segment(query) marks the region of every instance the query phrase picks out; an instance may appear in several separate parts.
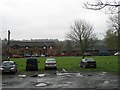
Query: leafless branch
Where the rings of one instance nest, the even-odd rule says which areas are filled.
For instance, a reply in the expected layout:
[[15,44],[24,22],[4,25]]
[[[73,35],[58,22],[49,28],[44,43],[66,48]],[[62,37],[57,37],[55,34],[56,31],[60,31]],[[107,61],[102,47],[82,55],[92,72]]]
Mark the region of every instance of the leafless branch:
[[120,11],[116,10],[118,9],[119,6],[120,8],[120,4],[119,3],[114,1],[114,2],[111,3],[106,1],[106,3],[104,3],[100,0],[97,0],[97,3],[91,4],[93,3],[87,3],[89,2],[84,3],[83,9],[84,8],[92,10],[101,10],[105,8],[106,6],[108,10],[109,8],[109,12],[110,11],[112,12],[109,14],[113,14],[115,12],[119,13]]

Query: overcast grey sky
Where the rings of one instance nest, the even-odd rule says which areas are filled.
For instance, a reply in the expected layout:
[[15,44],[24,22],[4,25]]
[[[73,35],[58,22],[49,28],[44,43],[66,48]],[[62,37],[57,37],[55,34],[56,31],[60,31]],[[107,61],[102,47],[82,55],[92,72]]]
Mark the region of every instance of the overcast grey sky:
[[2,33],[2,38],[8,37],[7,36],[7,30],[11,30],[11,39],[19,40],[26,39],[45,39],[47,38],[63,40],[65,39],[65,34],[70,31],[70,27],[74,21],[74,20],[79,19],[84,19],[94,25],[95,31],[95,33],[97,33],[100,39],[101,38],[102,38],[104,33],[107,28],[107,24],[106,20],[107,20],[109,15],[105,14],[104,13],[100,11],[96,11],[88,10],[83,8],[83,2],[87,2],[89,0],[2,0],[0,6],[0,15],[0,23],[2,23],[0,27],[1,30],[0,33]]

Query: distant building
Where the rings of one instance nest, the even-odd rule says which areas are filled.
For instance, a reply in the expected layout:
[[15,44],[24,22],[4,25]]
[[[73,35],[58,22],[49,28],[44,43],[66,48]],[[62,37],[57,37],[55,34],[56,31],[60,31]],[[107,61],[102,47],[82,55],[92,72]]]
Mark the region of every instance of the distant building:
[[[32,55],[40,55],[42,54],[47,55],[45,54],[50,55],[54,55],[58,52],[56,50],[56,46],[55,42],[34,42],[26,41],[28,42],[23,41],[25,42],[21,41],[11,41],[9,44],[9,52],[10,56],[18,54],[16,55],[22,55],[23,56],[27,54]],[[3,46],[3,50],[5,47],[6,46]]]

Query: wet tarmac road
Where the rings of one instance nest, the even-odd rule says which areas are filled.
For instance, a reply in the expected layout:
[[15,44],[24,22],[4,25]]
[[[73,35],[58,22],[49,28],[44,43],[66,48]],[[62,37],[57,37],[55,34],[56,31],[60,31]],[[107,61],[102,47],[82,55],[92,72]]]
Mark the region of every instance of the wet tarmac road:
[[11,74],[7,75],[2,75],[2,85],[1,83],[2,88],[93,88],[102,89],[103,87],[103,89],[107,88],[106,89],[110,88],[111,89],[118,88],[118,74],[105,72],[76,72],[72,73],[70,72],[66,72],[62,73],[57,71],[47,71],[43,73],[39,72],[25,72],[21,74],[22,73],[18,73],[14,75]]

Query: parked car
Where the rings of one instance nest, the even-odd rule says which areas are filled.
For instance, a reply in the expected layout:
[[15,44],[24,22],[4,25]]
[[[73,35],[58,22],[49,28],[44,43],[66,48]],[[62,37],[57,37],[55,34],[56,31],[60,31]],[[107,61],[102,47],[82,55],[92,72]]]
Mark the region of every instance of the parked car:
[[13,58],[22,58],[22,56],[20,55],[12,55]]
[[25,57],[30,58],[32,56],[30,54],[26,54]]
[[113,55],[117,56],[120,56],[120,52],[117,52]]
[[38,60],[35,58],[28,58],[26,62],[26,71],[38,71]]
[[84,55],[85,56],[91,56],[93,55],[89,52],[85,52]]
[[5,72],[9,72],[16,73],[17,71],[17,64],[13,61],[3,61],[0,67],[0,70],[4,73]]
[[39,55],[35,54],[36,55],[31,55],[31,57],[39,57]]
[[96,68],[96,61],[94,59],[90,58],[84,58],[86,59],[82,59],[80,63],[80,67],[87,68],[92,67]]
[[98,54],[100,55],[98,56],[109,56],[110,54],[108,50],[100,50]]
[[43,54],[41,54],[41,57],[45,57],[45,55]]
[[56,70],[57,69],[56,60],[53,58],[48,58],[47,60],[46,58],[45,65],[45,70],[50,69],[55,69]]

